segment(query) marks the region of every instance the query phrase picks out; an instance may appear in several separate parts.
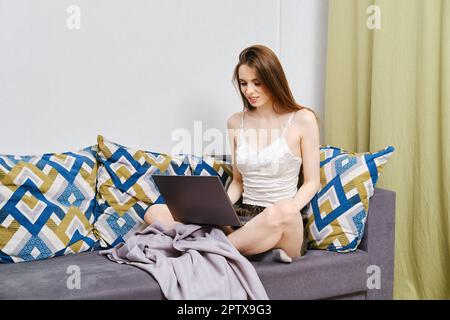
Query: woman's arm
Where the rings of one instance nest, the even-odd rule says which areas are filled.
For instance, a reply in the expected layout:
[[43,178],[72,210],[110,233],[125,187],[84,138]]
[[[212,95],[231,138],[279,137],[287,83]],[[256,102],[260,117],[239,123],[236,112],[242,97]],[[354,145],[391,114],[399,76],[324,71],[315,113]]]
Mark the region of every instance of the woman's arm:
[[239,126],[241,114],[239,112],[234,114],[228,119],[227,124],[227,130],[232,158],[233,179],[231,183],[228,188],[227,193],[230,199],[233,204],[237,202],[240,198],[243,192],[243,188],[242,177],[239,171],[236,166],[235,155],[236,139],[237,133],[237,129]]
[[303,165],[303,173],[304,181],[302,185],[298,190],[293,200],[298,209],[299,210],[303,209],[320,189],[320,144],[318,124],[315,115],[311,112],[306,110],[300,115],[299,119],[303,134],[301,138],[301,152],[303,160],[302,167]]
[[228,188],[227,193],[230,199],[230,200],[233,204],[237,202],[240,198],[243,192],[242,185],[242,183],[238,182],[233,179],[232,183],[230,184]]

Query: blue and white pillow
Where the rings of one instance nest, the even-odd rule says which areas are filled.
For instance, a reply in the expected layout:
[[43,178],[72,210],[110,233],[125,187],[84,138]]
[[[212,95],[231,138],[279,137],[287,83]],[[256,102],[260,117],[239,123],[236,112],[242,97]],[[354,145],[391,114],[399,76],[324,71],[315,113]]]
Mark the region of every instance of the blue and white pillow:
[[232,180],[232,165],[228,162],[214,157],[209,155],[200,156],[192,155],[177,155],[176,157],[181,160],[185,163],[189,163],[190,168],[193,175],[198,176],[218,176],[220,179],[225,189],[227,189]]
[[98,192],[97,199],[98,203],[95,226],[102,248],[113,247],[122,242],[135,233],[142,230],[147,226],[143,219],[146,211],[151,205],[165,202],[152,178],[152,174],[175,175],[191,175],[190,166],[179,159],[160,153],[133,149],[110,141],[99,135],[98,139],[98,155],[99,167],[97,188]]
[[346,151],[332,146],[326,146],[320,148],[320,168],[321,188],[306,208],[302,210],[303,219],[306,223],[309,247],[315,249],[323,249],[338,252],[348,252],[355,251],[362,240],[369,206],[369,198],[374,194],[374,188],[384,166],[395,150],[391,146],[373,153],[358,153]]
[[63,255],[92,250],[98,243],[93,229],[95,206],[95,188],[97,173],[96,151],[95,147],[89,147],[80,151],[26,156],[0,155],[0,262],[19,262],[37,260]]

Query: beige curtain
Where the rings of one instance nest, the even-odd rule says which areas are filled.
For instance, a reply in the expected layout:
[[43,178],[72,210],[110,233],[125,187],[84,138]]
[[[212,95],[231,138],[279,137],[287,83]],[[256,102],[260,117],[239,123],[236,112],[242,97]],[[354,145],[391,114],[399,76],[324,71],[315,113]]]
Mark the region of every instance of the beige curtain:
[[450,0],[329,0],[329,11],[327,79],[325,121],[325,142],[358,152],[373,151],[392,145],[397,149],[381,174],[377,187],[393,190],[397,193],[394,299],[450,299],[450,205],[450,31]]

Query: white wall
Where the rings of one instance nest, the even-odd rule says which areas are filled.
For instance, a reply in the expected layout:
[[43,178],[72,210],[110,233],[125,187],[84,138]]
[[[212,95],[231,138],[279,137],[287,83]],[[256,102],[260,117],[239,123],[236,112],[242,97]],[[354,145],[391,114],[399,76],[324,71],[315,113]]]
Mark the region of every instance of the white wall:
[[[227,117],[242,108],[240,99],[231,82],[232,73],[240,51],[247,46],[258,43],[271,47],[279,56],[284,67],[293,92],[298,102],[314,108],[323,120],[326,50],[326,35],[328,0],[121,0],[0,0],[0,153],[15,154],[31,154],[76,150],[96,143],[96,134],[103,134],[106,138],[131,147],[170,153],[177,142],[171,140],[172,133],[179,128],[189,129],[194,139],[194,120],[202,121],[199,136],[209,128],[221,129],[226,146],[225,130]],[[70,14],[65,11],[71,5],[77,5],[81,10],[81,29],[69,30],[65,24]],[[192,147],[192,153],[200,153],[208,142],[196,140]]]

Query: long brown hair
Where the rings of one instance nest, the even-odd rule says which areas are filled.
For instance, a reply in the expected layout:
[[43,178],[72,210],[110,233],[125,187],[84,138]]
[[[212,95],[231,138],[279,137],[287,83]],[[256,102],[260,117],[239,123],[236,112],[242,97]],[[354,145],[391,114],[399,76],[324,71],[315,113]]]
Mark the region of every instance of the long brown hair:
[[246,65],[255,69],[259,80],[267,90],[273,102],[273,108],[276,113],[287,113],[303,109],[307,109],[313,112],[318,120],[318,118],[314,111],[309,108],[299,105],[295,100],[289,87],[284,71],[278,58],[270,48],[262,45],[253,45],[243,50],[239,55],[239,61],[234,70],[233,77],[233,82],[239,91],[244,105],[244,108],[248,110],[254,110],[256,107],[251,106],[240,89],[239,78],[239,66]]

